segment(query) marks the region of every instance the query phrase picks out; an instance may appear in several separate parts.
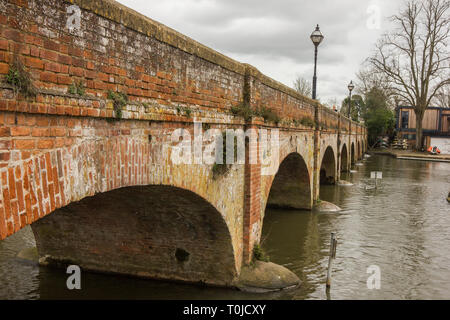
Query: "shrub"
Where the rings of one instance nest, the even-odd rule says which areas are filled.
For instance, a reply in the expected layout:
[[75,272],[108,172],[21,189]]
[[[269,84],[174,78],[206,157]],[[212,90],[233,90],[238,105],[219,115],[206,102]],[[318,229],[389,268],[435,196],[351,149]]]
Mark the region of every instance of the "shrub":
[[16,58],[10,67],[7,75],[6,76],[6,82],[14,87],[15,92],[21,92],[24,96],[28,97],[32,97],[36,96],[37,92],[36,87],[32,83],[31,78],[29,74],[25,69],[22,63]]
[[122,119],[122,109],[127,105],[128,101],[128,97],[125,93],[119,92],[114,92],[110,90],[108,92],[108,99],[109,99],[113,100],[113,104],[115,113],[115,117],[118,119]]

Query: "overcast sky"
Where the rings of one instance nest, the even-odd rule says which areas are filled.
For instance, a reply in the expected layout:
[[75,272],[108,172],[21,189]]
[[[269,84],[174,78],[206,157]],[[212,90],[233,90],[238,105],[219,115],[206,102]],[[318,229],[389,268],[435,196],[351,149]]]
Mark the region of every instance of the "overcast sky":
[[314,47],[309,37],[317,23],[325,37],[319,48],[318,63],[318,96],[323,103],[335,99],[340,103],[348,93],[347,84],[356,78],[355,74],[360,68],[361,64],[372,52],[376,41],[389,26],[388,17],[397,12],[404,2],[399,0],[259,0],[118,0],[123,4],[192,38],[238,61],[248,63],[256,67],[265,74],[291,87],[297,75],[311,81],[313,74],[313,61]]

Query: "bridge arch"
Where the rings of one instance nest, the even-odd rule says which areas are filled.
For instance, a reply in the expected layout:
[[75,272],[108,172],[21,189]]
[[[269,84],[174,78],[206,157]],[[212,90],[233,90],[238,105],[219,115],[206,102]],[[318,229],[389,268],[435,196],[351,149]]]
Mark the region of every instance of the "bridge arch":
[[355,146],[354,142],[352,142],[351,147],[351,164],[354,164],[356,161]]
[[296,152],[294,152],[287,155],[280,164],[277,172],[272,181],[266,207],[273,207],[295,209],[311,209],[312,205],[312,193],[310,179],[310,175],[306,163],[301,155]]
[[198,282],[221,285],[230,285],[237,274],[233,246],[227,224],[220,213],[208,201],[191,191],[171,186],[157,185],[122,187],[121,188],[95,195],[70,204],[55,211],[31,225],[35,235],[39,256],[46,257],[46,261],[51,264],[76,264],[86,270],[100,271],[163,279],[181,280],[191,282]]
[[335,184],[336,180],[336,161],[335,154],[331,146],[328,146],[323,154],[320,170],[320,184]]
[[357,143],[357,155],[358,159],[361,159],[362,155],[362,153],[361,144],[359,140]]
[[341,172],[345,172],[348,171],[349,165],[349,158],[348,154],[347,145],[344,143],[341,150],[341,157],[340,162],[341,166],[340,170]]

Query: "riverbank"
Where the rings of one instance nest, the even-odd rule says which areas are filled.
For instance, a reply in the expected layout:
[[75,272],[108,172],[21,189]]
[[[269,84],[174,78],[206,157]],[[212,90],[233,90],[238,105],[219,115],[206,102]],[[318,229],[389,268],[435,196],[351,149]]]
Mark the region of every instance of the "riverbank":
[[426,152],[419,152],[411,150],[386,149],[385,149],[372,149],[367,152],[371,154],[384,155],[388,155],[398,159],[414,160],[429,161],[450,162],[450,155],[433,155]]

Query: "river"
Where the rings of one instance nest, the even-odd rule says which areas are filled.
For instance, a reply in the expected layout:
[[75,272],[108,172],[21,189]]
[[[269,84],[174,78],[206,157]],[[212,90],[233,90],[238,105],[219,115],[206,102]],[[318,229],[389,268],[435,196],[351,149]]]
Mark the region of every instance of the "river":
[[[338,213],[319,213],[304,211],[267,210],[263,228],[262,244],[273,262],[284,265],[300,277],[302,284],[299,288],[282,292],[263,294],[252,294],[226,289],[204,287],[107,275],[82,273],[82,289],[70,291],[66,288],[67,275],[64,270],[41,267],[16,257],[18,252],[25,248],[34,246],[34,237],[29,227],[0,242],[0,299],[450,299],[450,204],[445,200],[450,189],[450,163],[400,160],[385,156],[372,156],[355,168],[357,172],[344,174],[342,178],[353,183],[353,186],[321,186],[320,199],[338,204],[343,210]],[[325,290],[325,282],[331,232],[335,232],[338,239],[337,253],[332,272],[332,286],[328,295]],[[371,266],[376,266],[380,272],[380,287],[369,289],[366,281],[371,274],[366,271]],[[371,171],[383,171],[383,177],[375,190],[373,181],[369,179]]]

